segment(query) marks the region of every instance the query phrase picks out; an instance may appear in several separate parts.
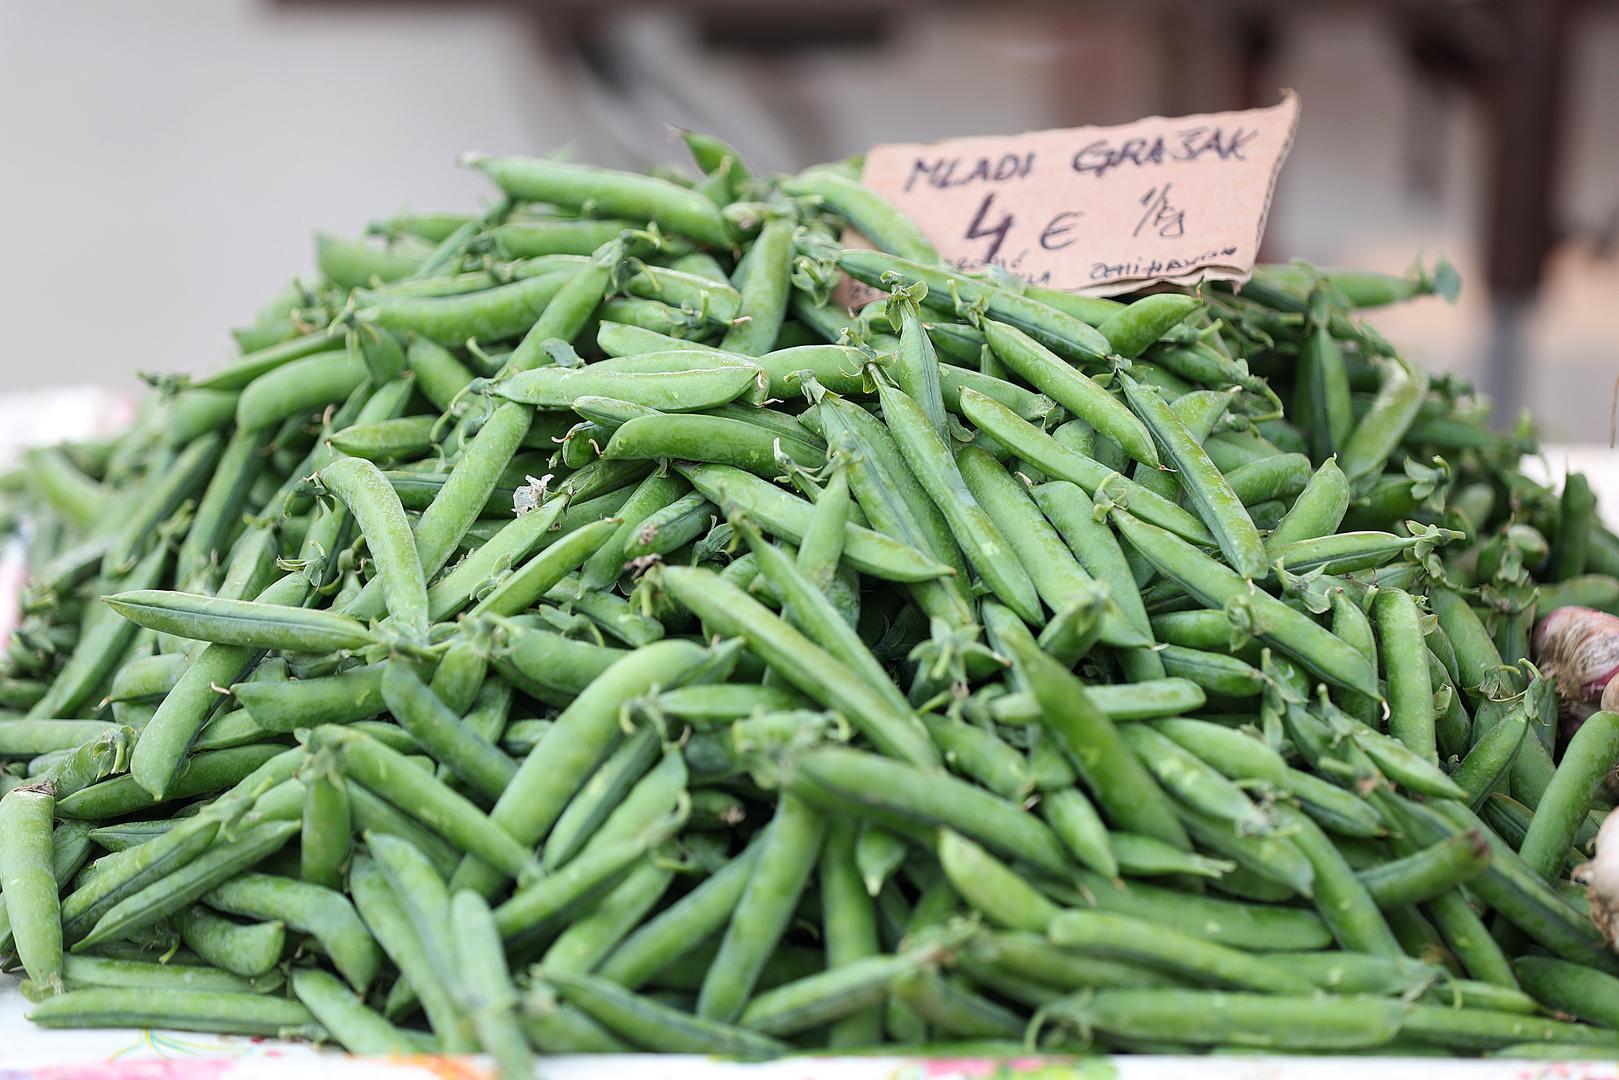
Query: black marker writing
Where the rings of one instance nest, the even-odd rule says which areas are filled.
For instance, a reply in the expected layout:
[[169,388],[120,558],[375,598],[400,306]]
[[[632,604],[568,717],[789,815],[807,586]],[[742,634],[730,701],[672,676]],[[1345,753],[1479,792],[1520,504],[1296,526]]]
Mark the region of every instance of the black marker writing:
[[1132,231],[1132,237],[1139,237],[1144,230],[1155,232],[1157,236],[1167,239],[1179,238],[1185,235],[1185,211],[1176,208],[1168,201],[1172,185],[1166,183],[1160,187],[1151,187],[1138,201],[1146,210]]

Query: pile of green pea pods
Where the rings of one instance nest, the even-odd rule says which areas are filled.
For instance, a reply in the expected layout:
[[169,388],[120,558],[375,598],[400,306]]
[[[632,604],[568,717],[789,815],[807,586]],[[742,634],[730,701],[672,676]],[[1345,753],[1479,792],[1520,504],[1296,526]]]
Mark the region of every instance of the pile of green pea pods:
[[[1619,754],[1619,716],[1601,711],[1559,737],[1557,688],[1529,662],[1536,615],[1566,604],[1619,608],[1619,547],[1578,476],[1557,495],[1517,470],[1531,433],[1493,434],[1470,387],[1416,368],[1359,319],[1361,309],[1455,289],[1448,266],[1400,277],[1271,265],[1245,284],[1099,300],[945,266],[916,227],[840,165],[759,177],[720,141],[687,135],[701,178],[635,175],[540,159],[471,158],[499,190],[486,213],[397,215],[363,240],[320,239],[317,268],[236,333],[242,355],[207,376],[159,378],[127,434],[31,451],[3,481],[32,569],[0,680],[0,957],[22,970],[36,1023],[309,1036],[361,1054],[488,1051],[505,1077],[530,1076],[534,1052],[1181,1052],[1206,1050],[1593,1057],[1619,1054],[1619,968],[1572,877],[1613,798],[1602,781]],[[876,291],[859,313],[838,303],[844,277]],[[852,225],[875,249],[841,246]]]

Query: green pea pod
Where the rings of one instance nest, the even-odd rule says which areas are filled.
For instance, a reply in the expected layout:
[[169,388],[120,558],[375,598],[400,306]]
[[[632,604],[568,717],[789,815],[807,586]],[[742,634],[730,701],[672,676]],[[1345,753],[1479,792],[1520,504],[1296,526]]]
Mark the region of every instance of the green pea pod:
[[[801,541],[813,515],[813,505],[757,477],[729,467],[705,464],[680,464],[676,470],[719,507],[733,506],[751,517],[771,533],[794,542]],[[851,523],[847,524],[844,558],[862,572],[888,580],[906,582],[931,580],[950,574],[949,568],[907,543]]]
[[59,992],[63,983],[63,929],[53,859],[52,820],[55,802],[51,789],[27,786],[13,789],[0,799],[0,892],[4,895],[13,944],[29,978],[50,992]]
[[857,249],[846,249],[836,253],[836,266],[853,277],[874,287],[889,287],[884,276],[891,275],[904,284],[926,283],[929,295],[941,299],[953,297],[968,304],[981,304],[997,320],[1012,325],[1064,358],[1081,363],[1102,363],[1111,351],[1105,336],[1083,320],[1026,295],[952,270],[896,255]]
[[[774,346],[784,320],[791,290],[790,279],[796,221],[789,217],[772,217],[767,219],[738,269],[740,296],[735,319],[720,342],[721,348],[744,355],[756,356],[769,352]],[[715,316],[725,321],[725,316],[716,309]]]
[[909,260],[931,264],[938,262],[938,254],[929,240],[897,207],[869,188],[830,169],[810,170],[785,180],[782,185],[784,193],[796,197],[810,197],[825,203],[880,249]]
[[1044,347],[1039,342],[1014,326],[989,320],[985,324],[986,340],[997,356],[1014,372],[1119,445],[1129,456],[1150,468],[1156,468],[1160,462],[1153,437],[1140,419],[1104,389]]
[[1415,419],[1428,391],[1428,376],[1397,357],[1382,360],[1383,376],[1378,394],[1371,407],[1355,425],[1342,445],[1338,463],[1351,483],[1382,470],[1389,456],[1398,446]]
[[466,155],[462,162],[485,172],[512,199],[551,204],[577,210],[588,206],[598,213],[641,221],[650,220],[676,234],[687,236],[703,245],[724,250],[732,246],[731,230],[715,205],[705,197],[664,179],[544,159]]
[[1264,576],[1267,564],[1264,547],[1242,503],[1225,477],[1187,431],[1184,424],[1155,389],[1143,386],[1127,376],[1121,374],[1120,379],[1130,406],[1147,426],[1169,464],[1177,470],[1183,490],[1234,569],[1244,577]]
[[1347,688],[1376,697],[1376,679],[1365,657],[1304,615],[1251,586],[1238,575],[1166,531],[1115,508],[1110,516],[1121,535],[1162,573],[1172,578],[1209,607],[1223,607],[1230,602],[1244,602],[1251,607],[1256,637],[1284,651],[1319,676]]
[[1136,358],[1173,328],[1186,320],[1202,306],[1195,297],[1178,293],[1154,293],[1135,301],[1110,315],[1096,326],[1117,354],[1128,359]]
[[135,625],[194,640],[293,652],[324,652],[363,649],[377,640],[370,630],[357,621],[324,611],[286,605],[251,602],[152,589],[140,589],[105,597],[104,602]]
[[1183,849],[1189,844],[1176,818],[1166,795],[1132,752],[1108,718],[1090,703],[1078,678],[1039,649],[1027,632],[1004,616],[1008,613],[990,607],[984,611],[998,645],[1009,652],[1040,705],[1045,725],[1070,755],[1109,818],[1129,831],[1154,836]]

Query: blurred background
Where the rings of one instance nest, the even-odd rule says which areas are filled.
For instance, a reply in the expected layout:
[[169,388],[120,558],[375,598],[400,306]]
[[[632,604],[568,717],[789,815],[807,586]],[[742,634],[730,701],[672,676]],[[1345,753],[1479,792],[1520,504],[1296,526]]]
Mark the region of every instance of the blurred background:
[[890,140],[911,141],[1272,104],[1284,85],[1301,93],[1304,116],[1269,224],[1268,256],[1400,271],[1418,257],[1450,256],[1466,282],[1456,307],[1431,300],[1376,316],[1376,324],[1417,359],[1470,376],[1495,393],[1505,414],[1531,406],[1549,440],[1608,443],[1619,359],[1619,4],[1567,0],[1283,2],[835,0],[537,0],[483,3],[451,0],[0,0],[0,203],[9,214],[0,289],[8,313],[0,392],[52,384],[131,384],[135,369],[204,370],[232,354],[228,332],[292,275],[309,270],[313,229],[353,234],[392,211],[474,207],[489,190],[453,160],[460,150],[568,155],[592,163],[641,167],[684,159],[666,125],[706,129],[733,141],[757,169],[793,169]]

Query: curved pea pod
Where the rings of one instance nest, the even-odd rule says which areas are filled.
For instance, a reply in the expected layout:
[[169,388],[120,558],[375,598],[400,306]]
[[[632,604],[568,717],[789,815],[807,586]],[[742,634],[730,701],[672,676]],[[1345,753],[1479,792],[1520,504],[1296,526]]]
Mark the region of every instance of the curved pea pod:
[[1262,693],[1267,681],[1262,671],[1241,659],[1221,653],[1166,644],[1156,650],[1165,671],[1172,677],[1188,680],[1206,691],[1226,697],[1239,698],[1255,697]]
[[1111,820],[1118,826],[1185,848],[1189,844],[1167,796],[1120,735],[1111,720],[1091,703],[1079,679],[1040,649],[1026,630],[1006,617],[1011,613],[990,606],[984,612],[998,647],[1009,652],[1040,706],[1044,724],[1068,753]]
[[1173,535],[1122,510],[1113,509],[1112,519],[1126,541],[1164,575],[1175,580],[1207,606],[1221,608],[1232,601],[1249,604],[1257,637],[1283,651],[1317,675],[1343,687],[1377,696],[1376,679],[1366,658],[1306,616],[1247,583],[1240,576]]
[[1290,770],[1281,755],[1260,738],[1223,725],[1188,717],[1168,717],[1149,721],[1152,728],[1178,744],[1229,778],[1236,780],[1261,780],[1285,791]]
[[339,349],[300,358],[262,374],[241,391],[235,414],[237,427],[251,431],[266,427],[296,415],[341,401],[365,382],[369,374],[363,358]]
[[1305,814],[1285,804],[1279,804],[1271,810],[1279,824],[1288,830],[1289,839],[1306,855],[1314,869],[1314,903],[1316,910],[1342,948],[1389,956],[1403,955],[1400,945],[1371,897],[1333,841]]
[[233,878],[281,848],[298,829],[298,822],[272,821],[246,828],[233,838],[217,840],[196,857],[111,906],[72,948],[77,953],[105,940],[117,940],[189,906],[214,887]]
[[944,364],[939,364],[940,388],[946,410],[959,415],[965,414],[961,399],[964,391],[971,390],[1000,404],[1020,419],[1033,423],[1043,423],[1056,407],[1056,403],[1045,395],[1028,390],[1003,378],[973,369]]
[[909,713],[909,704],[855,629],[844,620],[826,594],[779,548],[765,540],[755,527],[744,518],[734,518],[732,524],[754,553],[763,576],[774,585],[791,614],[790,622],[798,627],[813,641],[864,680],[872,691],[885,699],[895,713]]
[[415,1032],[407,1033],[396,1028],[382,1016],[369,1008],[337,978],[320,969],[305,968],[292,972],[291,982],[294,995],[350,1054],[411,1056],[431,1050],[436,1044],[429,1038],[417,1038]]
[[[929,618],[939,618],[953,626],[966,626],[973,621],[966,602],[968,586],[966,564],[944,517],[907,465],[889,429],[869,413],[832,393],[822,393],[813,409],[816,422],[843,464],[852,498],[868,519],[874,531],[902,540],[939,559],[954,572],[946,581],[915,585],[910,591]],[[846,540],[839,553],[840,565],[845,561]],[[814,522],[813,516],[806,519],[806,530]]]
[[776,342],[786,314],[791,293],[791,278],[797,220],[790,216],[770,216],[735,271],[741,293],[736,317],[720,343],[722,348],[747,355],[756,355],[770,350]]
[[58,802],[57,813],[62,816],[86,820],[104,820],[171,800],[226,790],[255,773],[258,768],[281,754],[286,748],[278,745],[258,744],[201,753],[186,759],[168,785],[161,800],[150,794],[128,773],[80,789]]
[[760,354],[753,359],[765,371],[771,398],[788,398],[802,392],[806,375],[810,376],[825,389],[841,395],[861,394],[869,385],[866,370],[868,356],[856,347],[833,344],[813,344],[790,347]]
[[1442,542],[1449,535],[1444,531],[1425,529],[1412,536],[1367,530],[1337,533],[1298,541],[1266,550],[1273,563],[1279,563],[1290,573],[1302,575],[1318,568],[1328,575],[1340,575],[1379,567],[1408,552],[1414,552],[1437,541]]
[[472,339],[486,344],[518,337],[528,330],[574,274],[570,270],[524,278],[488,289],[455,296],[376,295],[357,311],[356,319],[385,329],[415,334],[445,347],[457,347]]
[[373,463],[354,457],[340,457],[316,474],[315,481],[319,489],[342,501],[354,518],[377,569],[377,579],[391,621],[417,640],[425,639],[429,619],[426,580],[423,562],[417,551],[417,540],[398,496],[386,476]]
[[1289,769],[1285,782],[1281,788],[1296,799],[1304,812],[1324,828],[1342,836],[1373,838],[1385,835],[1388,830],[1379,811],[1354,793],[1309,773]]
[[713,248],[728,249],[734,245],[730,228],[717,206],[705,196],[664,179],[625,172],[537,158],[497,157],[470,154],[462,156],[463,163],[484,171],[510,197],[527,202],[546,203],[578,210],[589,207],[595,212],[639,222],[651,220],[663,228]]
[[621,522],[615,518],[605,518],[574,530],[548,546],[493,586],[471,611],[472,616],[488,613],[499,615],[515,615],[534,603],[602,548],[619,529]]
[[1311,476],[1311,464],[1307,455],[1292,453],[1278,453],[1243,465],[1227,473],[1226,478],[1232,490],[1245,507],[1252,508],[1268,501],[1289,499],[1299,494],[1306,487]]
[[783,180],[782,189],[787,195],[817,199],[829,207],[881,250],[903,258],[923,263],[935,263],[938,259],[937,251],[921,230],[887,199],[855,180],[825,168],[813,169]]
[[741,421],[718,416],[662,415],[633,418],[618,428],[602,452],[604,460],[641,460],[680,459],[727,465],[770,478],[782,472],[775,455],[778,448],[805,468],[818,469],[825,463],[824,453],[810,453],[804,444],[775,436],[770,430]]
[[998,358],[1022,378],[1119,445],[1129,456],[1151,468],[1157,468],[1159,459],[1152,437],[1140,419],[1103,388],[1052,353],[1031,337],[1013,326],[988,320],[984,323],[986,339]]
[[[957,465],[970,492],[1000,528],[1010,550],[1028,574],[1040,598],[1054,614],[1046,629],[1048,635],[1060,630],[1062,618],[1076,608],[1086,609],[1085,619],[1099,615],[1100,640],[1115,646],[1150,646],[1151,637],[1123,616],[1121,609],[1111,600],[1111,590],[1094,579],[1073,555],[1063,539],[1034,502],[1025,485],[1012,477],[989,453],[968,445],[958,452]],[[1045,642],[1048,650],[1059,656],[1079,656],[1052,646],[1052,637]]]
[[316,266],[330,282],[344,288],[350,288],[405,278],[415,273],[425,257],[427,249],[420,245],[410,245],[397,248],[380,246],[365,239],[351,239],[319,232],[315,238]]
[[632,269],[625,279],[623,290],[633,296],[660,300],[673,306],[688,308],[721,324],[728,324],[736,318],[742,305],[742,294],[727,282],[720,282],[668,267],[632,261]]
[[58,884],[54,873],[52,819],[55,802],[51,789],[27,785],[8,791],[0,801],[0,889],[4,896],[13,945],[30,979],[44,986],[48,993],[61,990],[63,979],[63,933]]
[[337,343],[331,335],[323,330],[317,330],[242,355],[213,371],[192,380],[189,385],[196,388],[239,391],[259,376],[285,364],[316,352],[325,351]]
[[1507,775],[1529,729],[1528,715],[1520,708],[1507,709],[1482,736],[1476,739],[1451,774],[1451,778],[1467,792],[1467,801],[1472,809],[1479,810],[1491,793]]
[[497,672],[516,688],[549,704],[565,704],[577,696],[609,667],[626,654],[624,650],[566,638],[551,631],[507,625],[504,629],[504,647],[496,652],[491,661]]
[[1377,632],[1379,649],[1388,684],[1389,731],[1414,752],[1425,757],[1436,755],[1434,688],[1431,681],[1420,612],[1411,596],[1398,588],[1379,591],[1372,604],[1372,613]]
[[1296,542],[1327,536],[1335,532],[1348,509],[1350,500],[1349,481],[1334,458],[1329,458],[1318,467],[1283,518],[1265,539],[1266,555],[1273,559],[1281,548]]
[[422,415],[398,418],[360,425],[353,425],[331,435],[329,440],[333,447],[344,454],[373,461],[409,460],[425,456],[433,446],[431,436],[437,421],[436,417]]
[[941,299],[955,297],[968,304],[983,304],[989,315],[1019,329],[1068,361],[1098,364],[1108,357],[1111,348],[1104,335],[1082,319],[1016,291],[943,267],[880,252],[857,249],[845,249],[837,252],[835,258],[838,269],[869,285],[886,288],[885,275],[892,274],[903,283],[925,282],[930,296]]
[[1230,860],[1226,866],[1255,880],[1276,886],[1286,895],[1296,895],[1309,898],[1314,894],[1315,871],[1313,865],[1300,848],[1280,832],[1256,833],[1227,819],[1204,813],[1186,803],[1176,806],[1182,823],[1199,848]]
[[380,741],[353,729],[327,725],[313,729],[308,740],[311,750],[331,746],[338,755],[343,775],[379,795],[465,851],[494,865],[510,878],[525,878],[538,872],[538,863],[528,848],[466,798],[423,771],[415,769],[402,754],[383,745]]
[[1416,792],[1440,798],[1465,799],[1468,795],[1451,777],[1445,774],[1431,757],[1412,750],[1403,743],[1359,723],[1354,723],[1350,734],[1355,743],[1389,779]]
[[1457,1008],[1435,1005],[1416,1005],[1411,1008],[1402,1026],[1402,1034],[1418,1042],[1441,1046],[1456,1050],[1492,1050],[1516,1043],[1543,1042],[1587,1047],[1585,1053],[1611,1056],[1619,1047],[1619,1037],[1611,1031],[1585,1025],[1491,1009]]
[[1352,482],[1381,471],[1412,425],[1427,395],[1429,379],[1425,373],[1397,357],[1378,359],[1382,372],[1380,387],[1371,407],[1355,425],[1339,452],[1339,464],[1348,479]]
[[223,883],[204,895],[207,905],[233,914],[277,921],[314,937],[350,985],[362,994],[378,972],[382,954],[347,898],[340,892],[309,883],[262,873],[247,873]]
[[1062,910],[1028,884],[1012,869],[977,844],[949,828],[941,828],[938,833],[937,854],[948,880],[962,897],[993,924],[1009,929],[1044,933]]
[[1300,350],[1294,402],[1291,412],[1294,420],[1309,438],[1313,459],[1323,460],[1344,446],[1354,424],[1348,377],[1342,348],[1329,327],[1324,296],[1318,291],[1310,300],[1311,312],[1304,342]]
[[[923,946],[895,955],[870,955],[765,990],[754,997],[738,1021],[743,1027],[773,1035],[786,1035],[832,1023],[835,1032],[839,1024],[859,1019],[863,1010],[871,1010],[890,995],[895,981],[936,962],[937,948]],[[880,1013],[873,1012],[874,1019],[881,1021]]]
[[1002,799],[967,782],[867,752],[837,747],[818,747],[793,755],[786,769],[788,787],[819,806],[857,813],[879,823],[898,820],[944,825],[1008,855],[1059,875],[1071,866],[1065,851],[1045,824],[1009,800]]
[[1255,952],[1322,949],[1330,945],[1333,935],[1314,911],[1200,895],[1139,881],[1117,882],[1087,871],[1075,871],[1077,887],[1042,885],[1042,891],[1065,906],[1119,912],[1157,923],[1162,923],[1211,941]]
[[285,941],[285,923],[275,921],[242,924],[215,914],[199,905],[177,912],[173,917],[185,944],[209,963],[245,978],[255,978],[269,973],[281,959]]
[[1141,516],[1192,542],[1211,543],[1214,537],[1198,518],[1162,495],[1130,480],[1097,461],[1065,446],[996,401],[967,387],[961,394],[962,411],[977,427],[1014,454],[1055,478],[1072,482],[1094,497],[1104,483],[1115,499],[1123,498]]
[[250,680],[231,686],[231,693],[251,717],[268,731],[286,733],[301,727],[349,723],[374,717],[385,710],[381,692],[383,663],[347,669],[334,675],[280,682],[263,683]]
[[1484,870],[1492,857],[1489,846],[1477,832],[1454,835],[1409,855],[1362,870],[1357,875],[1376,903],[1384,909],[1400,905],[1425,902],[1468,882]]
[[1268,562],[1256,528],[1229,482],[1190,433],[1175,412],[1154,388],[1144,386],[1125,375],[1119,376],[1129,405],[1145,424],[1169,465],[1177,470],[1183,491],[1233,567],[1243,577],[1259,577],[1265,574]]
[[[588,781],[591,769],[604,757],[615,740],[620,709],[630,700],[653,689],[681,683],[709,654],[688,641],[668,640],[657,642],[630,653],[615,653],[607,671],[615,672],[613,678],[591,678],[524,761],[491,812],[490,822],[526,843],[535,843],[553,826],[574,794]],[[478,885],[492,892],[501,879],[471,860],[460,869],[452,883],[457,888]]]
[[1578,964],[1543,956],[1523,956],[1513,960],[1513,971],[1526,992],[1543,1006],[1610,1029],[1619,1028],[1619,978]]
[[662,583],[713,631],[741,637],[789,682],[807,695],[843,713],[882,749],[923,767],[935,766],[938,758],[924,728],[908,708],[900,709],[889,697],[870,688],[844,664],[746,594],[701,568],[663,567]]
[[1519,855],[1531,870],[1550,880],[1560,876],[1565,854],[1583,822],[1598,787],[1619,756],[1619,713],[1601,710],[1584,721],[1564,749],[1562,759],[1536,806],[1536,811],[1519,849]]
[[[560,535],[571,532],[586,520],[611,516],[610,512],[601,514],[591,500],[575,505],[577,519],[564,524],[564,511],[571,500],[555,497],[524,513],[502,527],[496,535],[478,546],[436,580],[428,589],[430,616],[437,621],[455,613],[502,570],[527,558],[532,552],[549,543],[553,526]],[[577,512],[589,510],[588,518]],[[620,499],[609,509],[616,509]]]
[[1243,791],[1212,767],[1147,724],[1131,724],[1120,729],[1120,734],[1159,783],[1180,801],[1209,816],[1232,823],[1249,833],[1269,832],[1270,824],[1262,812]]
[[922,408],[899,388],[879,382],[879,392],[887,424],[909,470],[944,517],[969,564],[1001,601],[1030,623],[1040,623],[1040,601],[1033,582],[1026,569],[1016,560],[999,528],[974,498],[945,439],[930,425]]
[[145,589],[104,597],[104,602],[134,624],[187,639],[292,652],[326,652],[364,649],[378,641],[365,625],[328,611],[250,601],[230,600],[197,594]]
[[698,412],[721,405],[749,393],[764,380],[761,370],[748,364],[725,364],[717,366],[656,371],[647,370],[601,371],[598,364],[579,369],[544,367],[522,372],[491,385],[491,392],[507,399],[544,408],[569,408],[575,398],[589,395],[615,398],[667,412]]
[[624,554],[627,559],[635,559],[650,555],[666,555],[699,538],[713,528],[718,508],[699,492],[690,492],[649,516],[637,525],[634,533],[624,547]]
[[1180,293],[1156,293],[1141,298],[1114,312],[1097,324],[1097,328],[1108,341],[1114,352],[1128,359],[1138,357],[1173,328],[1187,319],[1202,307],[1196,297]]
[[[692,486],[721,508],[735,507],[763,526],[766,531],[796,543],[801,541],[810,525],[813,505],[751,474],[726,466],[682,462],[675,469],[690,481]],[[856,569],[881,579],[905,582],[931,580],[950,574],[949,568],[910,545],[849,522],[847,526],[843,558]]]
[[386,662],[382,683],[383,698],[394,717],[434,759],[447,765],[452,773],[471,789],[490,799],[498,798],[515,774],[518,766],[507,755],[471,729],[458,712],[447,705],[402,661],[396,659]]

